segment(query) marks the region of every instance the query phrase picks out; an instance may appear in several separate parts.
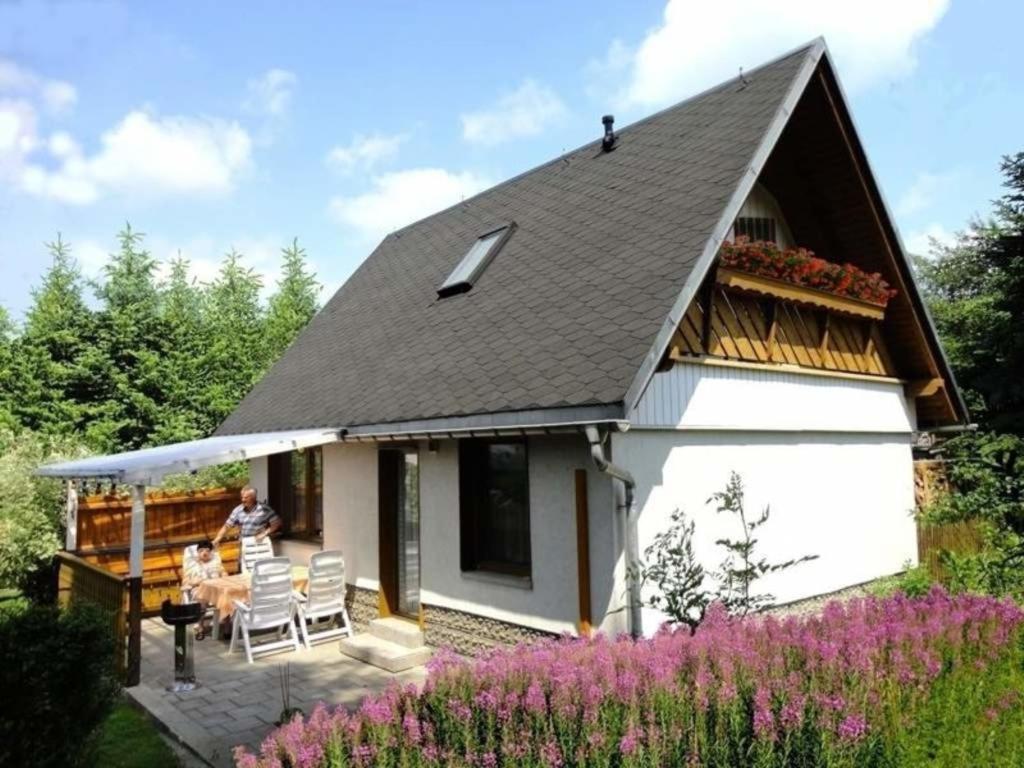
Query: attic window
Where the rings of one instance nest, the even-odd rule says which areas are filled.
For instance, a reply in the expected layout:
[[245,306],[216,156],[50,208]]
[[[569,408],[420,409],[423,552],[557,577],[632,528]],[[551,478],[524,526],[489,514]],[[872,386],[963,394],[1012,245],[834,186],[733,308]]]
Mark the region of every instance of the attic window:
[[488,232],[477,239],[466,254],[437,291],[439,297],[443,298],[448,296],[469,291],[473,286],[489,263],[508,239],[514,228],[513,223]]
[[738,217],[735,222],[734,230],[736,238],[745,237],[752,241],[765,241],[776,242],[776,222],[774,218],[766,217]]

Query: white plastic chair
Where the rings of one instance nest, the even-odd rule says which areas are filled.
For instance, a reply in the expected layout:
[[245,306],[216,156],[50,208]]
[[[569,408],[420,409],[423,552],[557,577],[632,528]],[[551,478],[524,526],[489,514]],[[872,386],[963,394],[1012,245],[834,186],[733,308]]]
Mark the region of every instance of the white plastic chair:
[[198,544],[193,544],[184,548],[182,558],[182,571],[183,581],[181,587],[181,599],[182,603],[190,603],[194,602],[193,595],[193,587],[189,586],[184,583],[184,576],[188,571],[193,563],[198,559]]
[[256,536],[243,536],[241,540],[240,563],[242,573],[246,573],[251,572],[257,562],[275,557],[272,541],[266,535],[261,541],[257,541]]
[[[253,663],[254,649],[251,642],[250,631],[278,629],[278,640],[259,644],[255,649],[256,654],[290,647],[296,651],[300,648],[298,632],[295,625],[296,603],[293,593],[291,564],[287,557],[260,560],[254,565],[251,578],[250,603],[234,600],[235,610],[232,623],[232,634],[228,652],[233,652],[240,633],[242,637],[248,662]],[[283,638],[286,631],[290,638]]]
[[[308,584],[305,597],[300,595],[297,609],[304,645],[308,648],[312,647],[311,634],[307,629],[307,621],[314,622],[312,635],[316,642],[336,637],[352,635],[352,627],[345,604],[345,566],[342,551],[330,550],[314,554],[310,559],[308,573]],[[328,620],[322,630],[315,625],[322,619]],[[332,628],[332,620],[338,617],[338,626]]]

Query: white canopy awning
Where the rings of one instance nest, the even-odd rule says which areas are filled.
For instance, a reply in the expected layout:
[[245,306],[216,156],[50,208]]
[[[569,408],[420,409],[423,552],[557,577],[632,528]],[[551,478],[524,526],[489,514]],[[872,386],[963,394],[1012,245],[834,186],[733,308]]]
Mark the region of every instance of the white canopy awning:
[[310,429],[276,432],[219,436],[127,452],[45,465],[36,470],[36,475],[74,479],[108,479],[120,484],[145,485],[157,485],[166,475],[193,471],[204,467],[238,461],[339,441],[341,430]]

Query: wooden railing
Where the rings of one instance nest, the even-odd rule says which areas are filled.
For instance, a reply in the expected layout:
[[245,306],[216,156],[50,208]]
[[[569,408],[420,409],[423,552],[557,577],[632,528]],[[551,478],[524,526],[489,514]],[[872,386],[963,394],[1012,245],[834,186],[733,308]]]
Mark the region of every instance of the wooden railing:
[[110,617],[111,631],[116,643],[115,661],[119,675],[124,676],[130,671],[127,657],[129,628],[129,602],[125,579],[71,553],[61,551],[57,555],[59,567],[58,578],[58,600],[62,606],[85,603],[90,603],[106,611]]
[[704,356],[758,363],[776,363],[838,372],[886,376],[892,376],[895,370],[889,357],[877,322],[767,297],[752,295],[709,282],[691,303],[672,338],[668,357],[672,360],[684,360]]
[[[182,557],[184,548],[207,538],[212,539],[238,501],[238,491],[231,489],[214,489],[189,493],[166,494],[159,492],[147,494],[141,606],[142,615],[153,615],[159,612],[160,603],[167,598],[177,601],[182,577]],[[126,577],[129,572],[129,542],[131,507],[130,499],[106,496],[92,496],[79,500],[76,555],[87,561],[120,577]],[[226,541],[219,550],[226,569],[230,572],[238,571],[238,541]]]

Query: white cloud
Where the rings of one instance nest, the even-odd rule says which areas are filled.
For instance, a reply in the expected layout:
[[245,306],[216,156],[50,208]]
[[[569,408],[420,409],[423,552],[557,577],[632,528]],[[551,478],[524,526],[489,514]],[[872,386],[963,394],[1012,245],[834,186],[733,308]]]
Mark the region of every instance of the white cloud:
[[492,146],[514,139],[537,135],[549,126],[563,118],[567,112],[566,107],[553,90],[528,78],[515,90],[501,96],[492,107],[461,115],[463,139],[473,143]]
[[383,161],[394,157],[404,142],[408,140],[408,134],[385,135],[380,133],[368,136],[358,135],[347,145],[337,145],[328,152],[326,159],[328,165],[344,173],[349,173],[359,168],[367,170]]
[[835,56],[842,79],[851,89],[863,88],[881,80],[893,79],[909,73],[916,65],[915,44],[937,25],[949,6],[949,0],[863,0],[857,3],[821,2],[817,0],[780,0],[770,3],[748,0],[709,3],[698,0],[668,0],[661,23],[633,48],[614,40],[604,61],[591,64],[591,71],[604,81],[597,84],[607,98],[610,84],[621,89],[613,98],[624,105],[652,106],[673,102],[737,74],[741,66],[749,68],[822,34]]
[[41,116],[67,110],[78,97],[72,85],[40,76],[10,61],[0,59],[0,181],[36,197],[77,205],[91,204],[104,195],[117,194],[157,197],[173,194],[222,194],[232,189],[241,173],[249,166],[253,141],[248,132],[236,122],[217,118],[193,116],[160,116],[145,110],[132,110],[101,136],[99,149],[88,155],[73,135],[66,130],[55,130],[45,139],[39,125]]
[[36,112],[30,103],[24,100],[7,100],[0,98],[0,169],[18,167],[24,157],[34,150],[38,144]]
[[954,172],[939,173],[921,172],[914,180],[897,202],[895,209],[898,216],[905,217],[927,210],[943,195],[951,191],[956,181],[958,173]]
[[484,189],[493,183],[486,178],[473,172],[453,173],[441,168],[417,168],[379,175],[373,178],[373,187],[370,191],[350,197],[338,196],[329,201],[329,213],[340,223],[360,237],[370,241],[377,241],[388,233],[451,205]]
[[294,73],[283,69],[275,68],[269,70],[258,78],[251,79],[247,84],[247,96],[242,106],[248,111],[273,117],[281,117],[287,112],[291,101],[292,91],[298,80]]
[[37,101],[51,113],[58,114],[70,109],[77,102],[77,91],[71,84],[60,80],[45,78],[6,59],[0,59],[0,94],[15,94],[31,98]]
[[177,116],[161,117],[142,111],[133,111],[102,136],[100,151],[86,157],[68,134],[52,136],[49,149],[58,162],[53,170],[40,164],[28,164],[21,175],[21,186],[27,193],[72,204],[88,204],[107,193],[127,193],[157,197],[169,194],[224,194],[232,189],[238,176],[250,163],[252,141],[248,133],[237,123],[214,118]]
[[956,235],[939,223],[932,223],[924,228],[910,232],[904,239],[905,247],[909,253],[922,256],[930,256],[933,246],[933,241],[944,246],[952,245],[956,240]]
[[74,239],[69,241],[72,255],[85,275],[92,278],[99,277],[102,273],[103,268],[108,262],[111,253],[111,249],[94,240],[87,239]]

